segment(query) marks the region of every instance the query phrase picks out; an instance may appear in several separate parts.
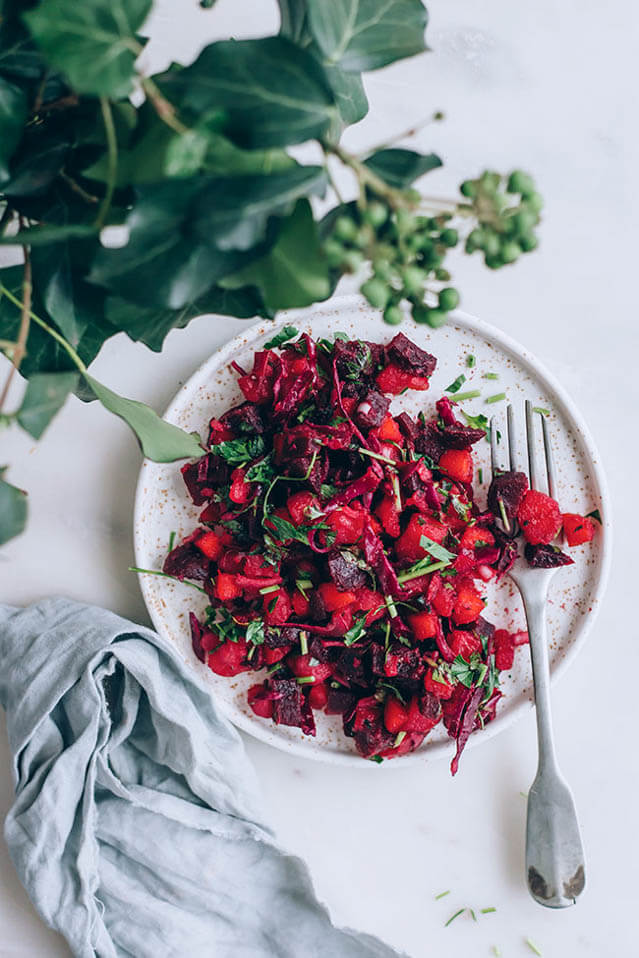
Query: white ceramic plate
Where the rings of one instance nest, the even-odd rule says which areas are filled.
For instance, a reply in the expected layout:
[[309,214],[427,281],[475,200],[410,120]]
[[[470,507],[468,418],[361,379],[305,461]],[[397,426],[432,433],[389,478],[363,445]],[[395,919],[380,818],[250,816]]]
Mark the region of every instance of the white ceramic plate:
[[[428,393],[411,393],[395,398],[390,411],[417,413],[422,407],[430,416],[436,400],[461,371],[467,376],[462,390],[480,388],[483,397],[462,403],[466,412],[504,415],[504,403],[486,405],[484,397],[504,391],[516,407],[522,435],[524,398],[550,410],[549,423],[557,462],[559,498],[562,511],[584,513],[599,509],[604,521],[593,542],[570,551],[576,564],[560,569],[553,580],[548,610],[551,668],[554,678],[569,664],[595,618],[606,582],[611,550],[610,504],[599,457],[579,413],[554,378],[525,349],[493,327],[459,311],[443,329],[433,330],[406,320],[400,330],[439,359]],[[341,716],[329,717],[316,712],[317,737],[307,737],[298,729],[278,726],[253,714],[246,701],[245,690],[256,681],[256,673],[244,673],[232,679],[217,676],[195,658],[191,648],[188,612],[203,613],[207,598],[187,586],[154,575],[139,576],[146,604],[157,631],[175,644],[186,661],[205,678],[218,705],[234,724],[252,735],[280,749],[303,757],[364,767],[392,767],[452,754],[455,747],[440,724],[416,752],[379,766],[358,757],[353,742],[342,734]],[[378,314],[358,297],[336,299],[322,308],[291,312],[274,324],[266,320],[246,330],[205,361],[178,392],[164,417],[185,429],[206,435],[207,422],[243,399],[229,364],[232,359],[250,370],[253,354],[282,325],[293,322],[299,330],[320,338],[343,330],[349,337],[388,342],[398,330],[384,325]],[[135,548],[138,567],[161,570],[172,530],[179,539],[194,529],[200,509],[194,506],[187,495],[177,464],[160,464],[144,461],[139,479],[135,508]],[[532,684],[528,652],[525,647],[517,652],[513,672],[501,675],[504,698],[499,702],[496,720],[470,738],[470,745],[485,741],[532,706]],[[490,590],[486,616],[499,627],[525,628],[520,597],[507,578]],[[482,467],[484,482],[476,495],[483,506],[489,477],[489,445],[483,440],[474,447],[476,467]],[[465,363],[469,353],[477,358],[472,370]],[[482,379],[485,372],[498,373],[499,380]],[[521,467],[525,464],[523,448],[518,450]]]

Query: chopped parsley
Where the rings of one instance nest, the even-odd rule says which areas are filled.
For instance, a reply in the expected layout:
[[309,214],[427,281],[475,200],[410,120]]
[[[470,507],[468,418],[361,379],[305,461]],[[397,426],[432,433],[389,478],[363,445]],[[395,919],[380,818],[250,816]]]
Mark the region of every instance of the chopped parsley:
[[602,518],[599,510],[596,509],[586,515],[587,518],[591,518],[595,520],[602,525]]
[[246,641],[253,644],[255,646],[263,644],[265,636],[264,635],[264,622],[260,619],[256,619],[249,622],[246,631]]
[[383,757],[380,755],[374,755],[370,757],[370,761],[380,764],[384,761]]
[[253,460],[262,455],[265,451],[265,444],[264,439],[260,436],[253,436],[245,439],[241,438],[225,441],[218,444],[214,447],[215,454],[220,456],[231,465],[239,465]]
[[474,367],[476,363],[476,359],[474,355],[470,354],[466,357],[466,365],[469,369]]
[[533,407],[533,412],[537,412],[541,415],[546,417],[550,415],[550,411],[546,408],[542,407]]
[[489,426],[489,422],[487,417],[484,414],[480,413],[474,416],[462,410],[462,414],[467,424],[473,428],[488,430]]
[[264,344],[264,348],[267,349],[278,347],[289,341],[299,335],[299,330],[293,326],[286,325],[282,330]]
[[266,483],[273,479],[275,472],[270,455],[250,466],[244,477],[246,482]]

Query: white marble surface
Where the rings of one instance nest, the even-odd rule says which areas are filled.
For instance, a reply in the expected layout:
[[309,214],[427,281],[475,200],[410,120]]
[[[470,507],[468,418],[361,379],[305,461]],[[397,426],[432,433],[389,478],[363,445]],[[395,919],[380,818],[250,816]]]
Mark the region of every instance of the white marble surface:
[[[371,76],[367,84],[372,106],[370,116],[347,136],[351,147],[371,146],[435,109],[446,110],[448,122],[422,131],[418,146],[440,150],[448,166],[430,176],[428,191],[449,193],[460,179],[489,165],[505,169],[520,164],[534,172],[547,201],[540,252],[496,276],[468,260],[457,269],[466,309],[499,325],[528,346],[561,378],[589,422],[608,470],[617,516],[615,556],[608,596],[593,634],[554,695],[559,755],[578,800],[588,858],[588,889],[575,909],[558,913],[542,910],[528,898],[523,881],[524,793],[535,774],[535,737],[532,716],[466,755],[455,781],[443,763],[408,769],[353,770],[306,763],[247,739],[279,836],[308,861],[320,896],[330,905],[336,921],[376,933],[415,958],[481,958],[497,943],[505,958],[532,954],[523,941],[529,935],[547,958],[629,956],[636,954],[636,790],[639,783],[636,734],[636,479],[639,466],[634,423],[637,408],[635,272],[639,143],[636,120],[638,13],[627,0],[612,0],[603,7],[592,0],[543,0],[527,5],[501,0],[431,0],[429,42],[435,52]],[[101,604],[141,621],[147,619],[135,578],[125,570],[132,560],[131,521],[139,455],[124,426],[98,408],[71,400],[38,445],[19,432],[2,435],[1,461],[12,463],[11,480],[30,491],[31,514],[28,531],[0,554],[0,600],[21,604],[55,592]],[[107,344],[96,365],[96,374],[115,389],[162,407],[202,359],[242,327],[241,321],[201,319],[171,335],[161,356],[119,337]],[[155,60],[190,57],[207,36],[259,34],[276,26],[275,3],[220,0],[214,12],[199,12],[195,0],[165,0],[155,23]],[[42,925],[15,877],[5,846],[0,844],[0,958],[55,958],[69,954],[62,940]],[[12,803],[4,719],[0,733],[0,816]],[[444,920],[463,905],[499,909],[476,924],[464,916],[445,929]],[[433,897],[448,888],[452,894],[438,902]]]

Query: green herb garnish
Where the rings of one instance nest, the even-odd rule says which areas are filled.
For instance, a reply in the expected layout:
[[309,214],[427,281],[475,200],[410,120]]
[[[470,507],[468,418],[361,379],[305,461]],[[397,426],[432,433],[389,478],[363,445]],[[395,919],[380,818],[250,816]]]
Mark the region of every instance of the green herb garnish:
[[345,645],[350,647],[367,633],[365,625],[368,613],[364,612],[361,616],[357,617],[354,625],[344,634],[343,639]]
[[499,374],[492,372],[488,372],[484,374],[483,374],[482,378],[488,380],[498,380],[499,378]]
[[300,650],[302,655],[308,655],[308,633],[303,630],[300,633]]
[[587,517],[595,520],[602,525],[602,518],[599,510],[596,509],[591,512],[587,514]]
[[262,483],[269,482],[273,477],[275,472],[270,455],[250,466],[244,477],[246,482],[251,482]]
[[256,619],[249,622],[246,631],[246,641],[252,643],[254,647],[263,644],[265,636],[264,635],[264,622],[260,619]]
[[445,391],[451,393],[457,393],[466,380],[466,376],[462,373],[447,387],[446,387]]
[[529,938],[524,939],[526,945],[528,946],[530,950],[534,952],[538,956],[542,956],[542,952],[534,942]]
[[462,410],[462,414],[467,424],[473,428],[488,430],[489,426],[489,422],[487,417],[484,414],[480,413],[474,416],[469,414]]
[[452,915],[445,923],[444,927],[448,927],[453,921],[461,915],[463,914],[466,909],[462,908]]
[[259,594],[266,595],[280,590],[280,585],[270,585],[259,590]]
[[214,453],[220,456],[231,465],[239,465],[254,460],[263,454],[265,450],[265,442],[261,436],[254,436],[247,438],[241,438],[225,441],[214,446]]
[[372,761],[378,764],[382,763],[384,759],[381,755],[374,755],[370,757],[370,761]]
[[314,676],[303,676],[296,678],[297,683],[301,685],[306,684],[312,684],[316,681]]
[[480,909],[480,913],[483,914],[487,914],[496,912],[496,907],[489,907]]
[[441,545],[435,542],[423,534],[420,538],[420,547],[426,551],[437,560],[450,562],[456,558],[455,554],[449,551]]
[[436,562],[431,562],[427,559],[422,559],[408,568],[397,576],[398,580],[400,584],[444,568],[450,564],[449,560]]
[[480,390],[472,390],[465,392],[456,394],[455,399],[458,402],[475,398],[479,397],[481,394]]
[[208,595],[205,589],[193,583],[186,580],[187,579],[182,580],[175,576],[158,570],[153,570],[135,567],[128,567],[128,571],[134,572],[140,574],[149,574],[167,578],[188,586],[206,595]]
[[478,478],[479,484],[483,484],[483,469],[480,467],[478,470]]
[[533,412],[536,412],[545,417],[546,417],[550,415],[550,411],[546,408],[542,407],[533,407]]
[[450,894],[450,890],[446,890],[446,891],[440,893],[435,896],[434,895],[435,900],[438,900]]
[[485,401],[487,404],[491,404],[506,400],[507,396],[505,392],[503,392],[491,396],[486,398]]
[[299,330],[293,326],[286,325],[282,330],[264,344],[264,349],[269,349],[278,347],[289,341],[299,335]]
[[172,551],[174,546],[175,540],[177,534],[176,531],[172,531],[170,534],[168,545],[168,552]]
[[474,367],[476,363],[476,359],[474,355],[470,354],[469,354],[466,359],[466,364],[468,368],[472,368]]

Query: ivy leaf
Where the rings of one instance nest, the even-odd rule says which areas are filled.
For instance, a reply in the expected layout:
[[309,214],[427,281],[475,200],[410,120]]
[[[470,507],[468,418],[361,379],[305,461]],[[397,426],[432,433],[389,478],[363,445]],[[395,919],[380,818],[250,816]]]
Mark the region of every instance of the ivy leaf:
[[379,150],[367,158],[365,164],[390,186],[401,189],[409,186],[422,175],[443,165],[441,159],[435,154],[420,154],[411,150],[396,148]]
[[[21,374],[28,378],[36,372],[53,372],[74,370],[75,366],[66,351],[62,349],[48,333],[32,322],[30,326],[26,347],[27,351],[20,368]],[[115,332],[102,323],[99,316],[94,313],[93,321],[84,329],[75,348],[82,361],[88,366],[97,355],[102,345]],[[20,310],[4,296],[0,293],[0,338],[16,341],[19,333],[20,321]],[[15,266],[0,270],[0,283],[18,298],[22,299],[23,266]],[[34,283],[33,296],[33,311],[52,326],[56,325],[45,309],[39,294],[39,289]]]
[[335,65],[324,64],[325,75],[335,97],[336,103],[343,125],[350,125],[358,122],[366,116],[369,106],[361,76],[356,73],[348,73]]
[[180,459],[201,457],[203,450],[199,438],[163,420],[148,406],[138,401],[123,398],[96,380],[89,373],[83,373],[84,377],[96,397],[106,409],[123,419],[135,433],[144,456],[156,462],[172,462]]
[[290,308],[307,306],[317,301],[327,299],[330,294],[330,287],[327,263],[322,251],[317,229],[308,200],[299,200],[291,216],[283,222],[276,242],[265,255],[234,274],[221,280],[221,285],[230,288],[246,285],[254,285],[259,289],[267,308],[273,311]]
[[287,214],[299,196],[324,191],[326,184],[325,170],[315,166],[296,166],[289,170],[268,175],[225,178],[207,177],[169,181],[140,188],[138,201],[127,218],[130,233],[128,245],[120,249],[101,249],[94,260],[89,279],[125,299],[140,303],[180,310],[188,303],[199,298],[223,276],[233,273],[261,254],[265,250],[253,247],[265,239],[270,218]]
[[18,535],[25,529],[27,514],[27,497],[25,492],[5,481],[3,477],[6,467],[0,469],[0,546]]
[[243,287],[236,289],[224,289],[214,286],[198,299],[188,302],[179,310],[173,310],[133,303],[119,297],[107,297],[105,305],[105,317],[115,330],[126,333],[133,341],[141,341],[151,349],[158,352],[162,349],[165,338],[172,329],[182,329],[195,317],[207,314],[232,316],[238,318],[251,318],[257,316],[272,317],[270,311],[265,311],[263,301],[255,287]]
[[305,0],[278,0],[281,24],[280,30],[281,34],[288,37],[294,42],[301,45],[306,38],[308,26]]
[[71,372],[54,373],[33,375],[29,381],[17,418],[18,423],[35,439],[39,439],[52,419],[64,404],[69,393],[75,389],[78,381],[78,374]]
[[23,126],[28,114],[27,100],[24,91],[19,87],[0,77],[0,183],[10,179],[9,162],[22,136]]
[[56,0],[56,3],[44,3],[24,14],[24,19],[36,41],[50,62],[67,76],[73,88],[82,93],[119,98],[126,97],[132,90],[135,60],[141,49],[137,33],[150,11],[153,0],[82,0],[81,4],[73,0]]
[[358,72],[377,69],[397,60],[423,52],[426,48],[424,36],[427,22],[427,12],[420,0],[306,0],[309,26],[314,38],[326,59],[347,71]]
[[313,56],[283,36],[250,40],[216,42],[205,47],[195,62],[184,69],[155,78],[172,102],[178,102],[182,109],[200,114],[221,108],[225,110],[227,119],[224,132],[239,145],[249,148],[286,146],[322,136],[328,129],[336,114],[334,98],[321,66]]
[[76,347],[87,329],[96,322],[103,313],[104,292],[86,282],[74,260],[74,252],[70,242],[60,242],[41,248],[37,247],[32,251],[33,281],[37,288],[47,313],[70,344]]

